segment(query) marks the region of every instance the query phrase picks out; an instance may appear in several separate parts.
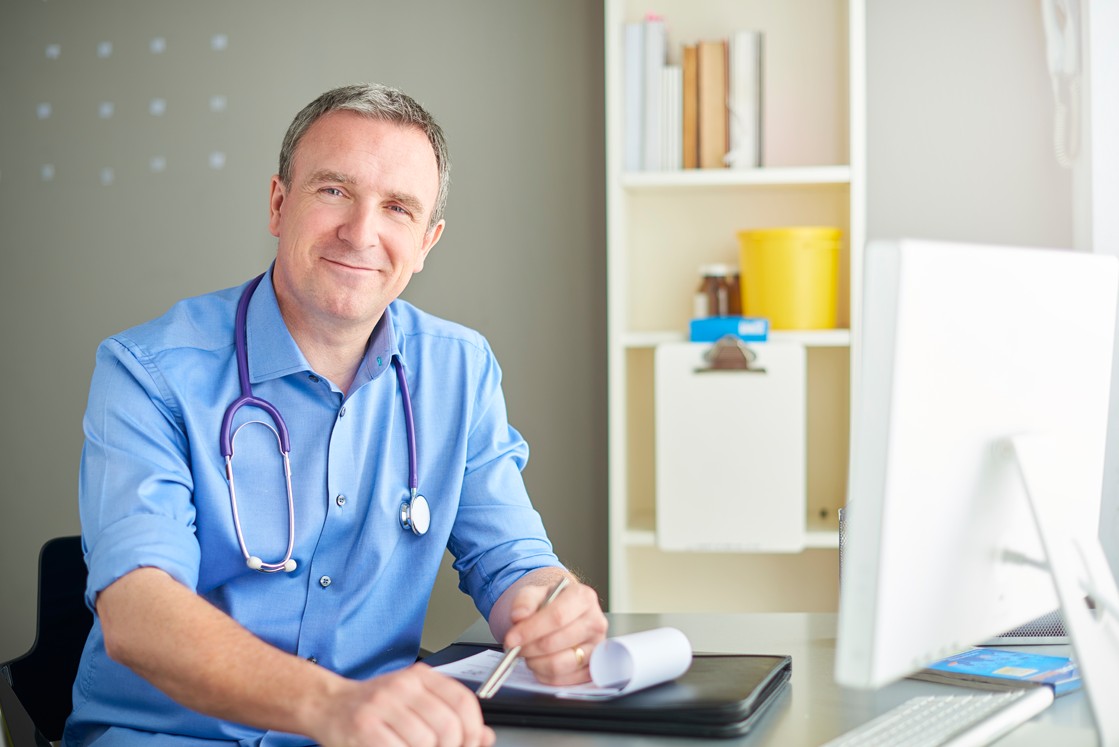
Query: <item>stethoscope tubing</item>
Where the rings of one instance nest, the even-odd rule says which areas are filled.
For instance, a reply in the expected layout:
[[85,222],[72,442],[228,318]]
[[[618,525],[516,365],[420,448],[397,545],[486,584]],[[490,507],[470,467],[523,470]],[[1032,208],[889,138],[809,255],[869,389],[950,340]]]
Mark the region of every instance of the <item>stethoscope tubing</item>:
[[233,454],[231,425],[233,418],[238,410],[245,406],[255,406],[269,414],[277,430],[281,452],[290,455],[290,440],[286,424],[278,410],[269,402],[253,395],[248,371],[247,352],[247,312],[250,299],[263,278],[262,274],[249,283],[239,300],[235,320],[235,351],[241,395],[227,409],[223,418],[221,433],[221,452],[223,457],[229,459]]
[[[225,463],[235,533],[243,556],[250,568],[264,572],[293,571],[297,564],[292,558],[295,538],[295,516],[290,463],[290,437],[285,421],[276,407],[266,400],[254,396],[249,378],[247,354],[247,317],[249,301],[266,274],[261,274],[247,285],[238,302],[235,317],[235,354],[241,395],[229,405],[223,416],[220,435],[220,447]],[[270,429],[276,437],[284,466],[288,514],[288,540],[285,554],[279,562],[266,562],[250,553],[245,542],[238,507],[232,464],[235,436],[248,423],[259,423]],[[409,498],[400,505],[400,524],[417,535],[424,535],[429,528],[430,509],[425,498],[418,494],[418,461],[414,420],[411,399],[402,363],[394,356],[392,363],[395,369],[403,402],[409,459]],[[274,427],[260,420],[247,421],[233,430],[232,423],[236,414],[242,407],[257,407],[269,415]]]
[[412,407],[410,395],[402,365],[396,364],[395,367],[403,402],[403,406],[409,451],[409,486],[411,495],[415,496],[418,489],[417,458],[415,432]]

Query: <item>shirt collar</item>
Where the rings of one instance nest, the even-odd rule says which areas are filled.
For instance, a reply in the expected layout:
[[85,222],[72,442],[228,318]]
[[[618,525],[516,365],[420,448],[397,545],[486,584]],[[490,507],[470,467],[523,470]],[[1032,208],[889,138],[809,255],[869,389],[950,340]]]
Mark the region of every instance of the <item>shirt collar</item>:
[[[288,330],[281,313],[272,283],[273,268],[270,267],[255,290],[249,304],[246,326],[247,351],[250,381],[254,383],[276,378],[299,372],[311,372],[312,368]],[[374,329],[367,346],[365,356],[357,371],[354,383],[359,386],[375,379],[389,367],[393,356],[400,356],[390,307],[384,313]]]
[[384,312],[375,327],[368,343],[365,356],[355,376],[355,381],[359,386],[375,379],[391,367],[391,363],[394,356],[399,358],[400,354],[396,339],[395,328],[390,305]]
[[246,322],[247,355],[250,381],[255,383],[284,376],[291,373],[310,370],[310,366],[288,330],[280,312],[272,283],[272,268],[270,267],[255,290],[249,304]]

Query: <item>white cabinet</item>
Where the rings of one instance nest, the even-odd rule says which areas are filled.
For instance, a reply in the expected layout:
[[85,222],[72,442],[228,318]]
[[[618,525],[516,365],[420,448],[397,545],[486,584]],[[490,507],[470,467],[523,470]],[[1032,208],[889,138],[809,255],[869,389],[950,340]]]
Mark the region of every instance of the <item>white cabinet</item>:
[[[654,7],[635,0],[605,1],[607,123],[610,604],[612,611],[787,610],[830,610],[836,608],[838,591],[836,511],[845,504],[850,401],[851,329],[858,312],[852,306],[863,241],[862,0],[669,0]],[[737,231],[753,227],[837,226],[843,231],[838,289],[837,330],[771,333],[771,339],[804,345],[805,481],[804,517],[808,550],[781,554],[670,551],[660,548],[656,534],[658,501],[669,499],[694,503],[696,521],[718,524],[720,515],[704,515],[703,495],[657,496],[655,351],[658,344],[684,341],[700,264],[718,262],[738,264]],[[763,167],[750,170],[721,169],[628,173],[623,170],[623,25],[641,19],[649,10],[665,17],[670,61],[679,62],[680,44],[729,37],[736,29],[760,29],[764,34]]]

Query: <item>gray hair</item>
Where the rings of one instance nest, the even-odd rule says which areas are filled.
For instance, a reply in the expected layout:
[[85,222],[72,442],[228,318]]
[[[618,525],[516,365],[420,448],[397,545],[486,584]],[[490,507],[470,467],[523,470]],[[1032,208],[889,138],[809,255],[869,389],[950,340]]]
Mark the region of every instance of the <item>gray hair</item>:
[[309,128],[321,117],[331,112],[340,110],[351,111],[370,118],[419,129],[426,135],[433,149],[437,164],[439,183],[437,195],[427,230],[431,231],[444,215],[450,179],[450,162],[446,142],[441,128],[427,111],[412,98],[398,89],[379,84],[358,84],[333,89],[319,96],[296,115],[288,129],[281,147],[279,163],[279,178],[287,189],[291,186],[293,157],[298,144]]

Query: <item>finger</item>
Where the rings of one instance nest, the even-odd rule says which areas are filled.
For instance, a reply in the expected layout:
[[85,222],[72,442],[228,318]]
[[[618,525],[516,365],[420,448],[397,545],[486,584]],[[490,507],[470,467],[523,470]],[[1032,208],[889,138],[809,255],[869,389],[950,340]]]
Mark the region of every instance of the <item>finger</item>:
[[551,685],[566,685],[583,683],[591,680],[589,668],[591,644],[584,644],[551,654],[525,659],[527,666],[541,682]]
[[408,741],[409,745],[437,745],[441,747],[457,747],[464,743],[462,723],[451,707],[437,697],[430,697],[426,699],[414,701],[410,704],[413,713],[422,722],[423,730],[416,733],[416,741]]
[[604,639],[609,625],[601,610],[596,592],[588,586],[576,585],[570,589],[571,595],[562,594],[555,602],[514,626],[509,633],[519,636],[522,656],[529,658],[555,654],[582,644],[594,645]]
[[357,718],[355,733],[346,741],[352,743],[356,736],[361,743],[409,746],[435,744],[435,734],[409,702],[395,698],[376,697],[371,702],[367,713]]
[[484,725],[474,741],[464,740],[463,747],[491,747],[496,741],[496,734],[492,728]]
[[[580,615],[589,604],[585,594],[590,588],[574,582],[549,604],[543,607],[536,605],[531,612],[517,621],[506,636],[507,645],[527,645],[542,636],[566,626]],[[513,606],[522,614],[541,593],[540,587],[528,587],[519,594]]]
[[386,686],[376,697],[374,704],[380,717],[388,728],[407,745],[439,745],[441,735],[449,731],[456,736],[461,736],[461,730],[456,725],[456,719],[452,710],[433,695],[426,685],[424,673],[418,669],[425,665],[414,666],[388,676]]
[[461,743],[465,745],[479,745],[485,743],[487,730],[492,732],[484,723],[479,701],[473,692],[457,681],[426,668],[425,676],[425,685],[435,697],[448,706],[459,725]]
[[518,592],[510,611],[510,618],[515,624],[531,616],[538,611],[543,601],[549,593],[549,589],[545,586],[535,585],[530,585]]

